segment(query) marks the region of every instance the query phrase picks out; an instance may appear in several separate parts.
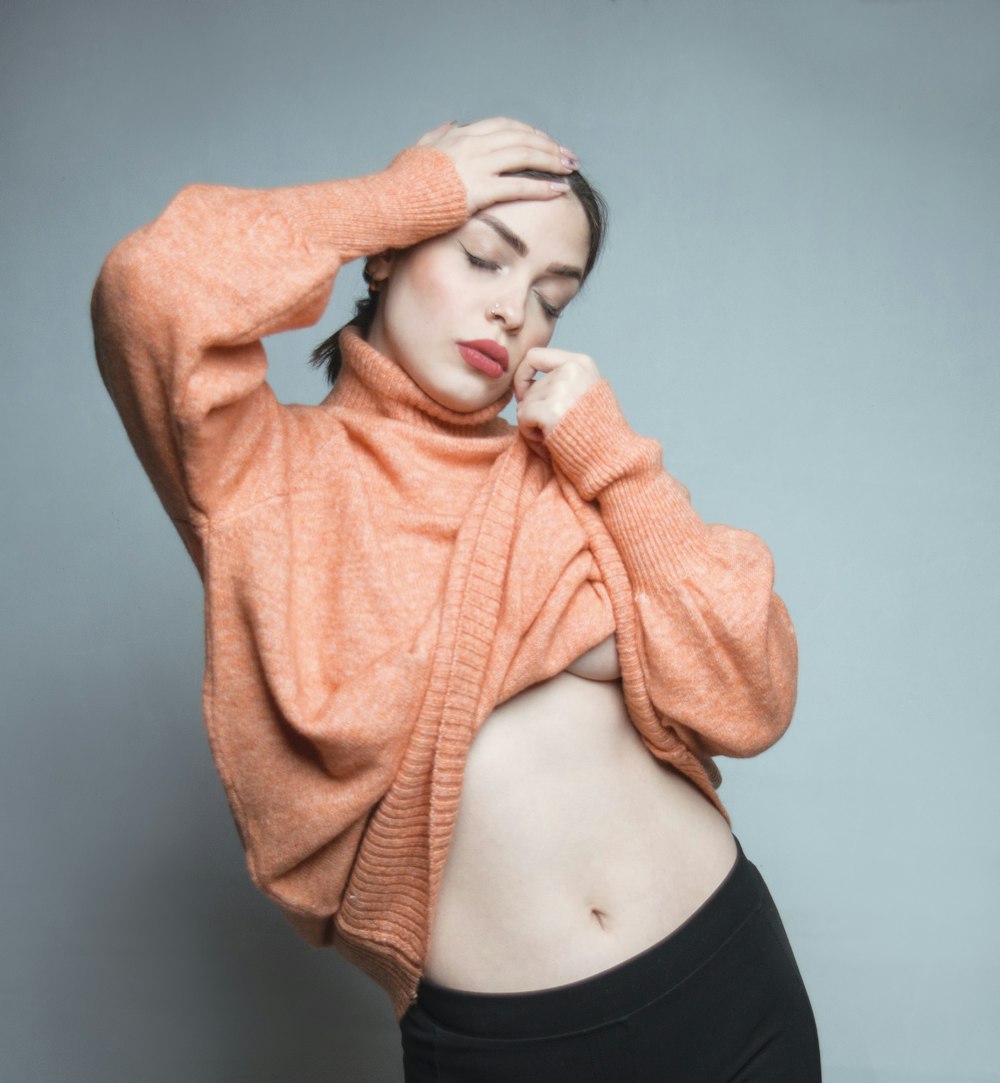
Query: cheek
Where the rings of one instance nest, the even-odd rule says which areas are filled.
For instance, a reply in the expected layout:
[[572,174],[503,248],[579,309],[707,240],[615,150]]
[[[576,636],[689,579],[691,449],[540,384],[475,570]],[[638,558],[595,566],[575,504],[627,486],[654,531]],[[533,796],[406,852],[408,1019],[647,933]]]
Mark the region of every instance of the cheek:
[[547,318],[541,317],[534,317],[532,321],[533,326],[528,337],[526,348],[539,347],[544,347],[548,346],[553,336],[555,328]]
[[460,295],[453,281],[449,281],[448,277],[438,271],[431,269],[415,277],[413,285],[413,292],[423,306],[431,313],[451,313],[457,308]]
[[437,309],[446,309],[455,307],[462,294],[462,283],[458,282],[455,270],[436,252],[428,252],[422,257],[416,254],[406,265],[401,283],[402,291],[413,303],[423,305],[433,305]]
[[412,266],[391,285],[385,316],[390,333],[397,341],[430,333],[451,303],[451,293],[441,275],[430,268]]

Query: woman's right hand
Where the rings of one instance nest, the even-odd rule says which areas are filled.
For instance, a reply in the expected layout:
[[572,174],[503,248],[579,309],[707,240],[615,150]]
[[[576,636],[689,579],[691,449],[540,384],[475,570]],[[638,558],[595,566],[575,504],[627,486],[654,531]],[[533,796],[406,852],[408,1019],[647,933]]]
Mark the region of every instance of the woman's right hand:
[[559,175],[568,175],[579,166],[575,155],[543,132],[523,122],[498,116],[463,125],[450,121],[422,135],[417,145],[434,147],[450,157],[466,189],[470,215],[497,202],[527,199],[549,199],[561,197],[569,190],[568,183],[503,175],[527,169],[539,170]]

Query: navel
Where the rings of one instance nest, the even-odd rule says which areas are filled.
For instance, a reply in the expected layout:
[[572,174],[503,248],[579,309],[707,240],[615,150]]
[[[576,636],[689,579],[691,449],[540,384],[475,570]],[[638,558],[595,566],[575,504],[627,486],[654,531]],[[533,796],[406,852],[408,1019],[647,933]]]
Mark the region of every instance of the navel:
[[608,921],[608,914],[604,911],[596,907],[592,907],[590,912],[593,919],[595,919],[601,929],[605,929]]

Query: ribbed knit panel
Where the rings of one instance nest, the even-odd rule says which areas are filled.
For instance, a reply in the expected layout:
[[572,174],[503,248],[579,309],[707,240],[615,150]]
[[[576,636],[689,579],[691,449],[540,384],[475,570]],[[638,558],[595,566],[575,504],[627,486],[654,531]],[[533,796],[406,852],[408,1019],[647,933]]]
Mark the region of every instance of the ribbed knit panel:
[[[459,804],[464,766],[476,722],[481,722],[483,675],[494,639],[510,545],[516,522],[516,507],[529,451],[518,439],[497,460],[457,538],[444,601],[439,640],[424,704],[398,776],[369,823],[338,919],[338,943],[349,942],[364,955],[368,969],[380,958],[385,977],[403,1010],[415,990],[428,937],[431,911],[438,891]],[[367,937],[369,950],[362,950],[356,938]],[[400,875],[402,869],[420,869],[420,875]],[[371,939],[377,939],[383,952],[372,951]]]
[[522,440],[515,441],[501,459],[473,512],[474,535],[467,538],[460,534],[456,547],[454,587],[449,583],[449,602],[454,588],[455,613],[455,639],[450,649],[441,654],[440,667],[447,678],[433,774],[434,786],[431,805],[430,880],[429,886],[431,905],[436,898],[459,803],[464,762],[475,728],[492,705],[482,703],[483,676],[498,627],[498,616],[511,544],[515,533],[517,503],[530,453]]

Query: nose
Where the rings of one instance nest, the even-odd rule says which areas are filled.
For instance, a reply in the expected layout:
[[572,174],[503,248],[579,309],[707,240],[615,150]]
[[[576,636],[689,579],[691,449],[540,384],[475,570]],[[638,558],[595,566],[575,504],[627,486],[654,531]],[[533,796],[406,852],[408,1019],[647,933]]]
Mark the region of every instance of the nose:
[[487,318],[492,322],[501,322],[507,331],[517,330],[523,322],[524,316],[524,303],[510,294],[494,301],[487,309]]

